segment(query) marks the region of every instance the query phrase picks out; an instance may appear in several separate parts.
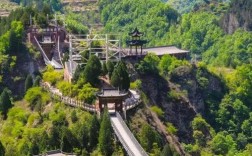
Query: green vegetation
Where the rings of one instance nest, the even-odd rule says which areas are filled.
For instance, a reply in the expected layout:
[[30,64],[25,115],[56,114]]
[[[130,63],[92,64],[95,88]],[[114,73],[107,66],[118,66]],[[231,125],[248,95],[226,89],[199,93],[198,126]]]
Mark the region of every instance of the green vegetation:
[[82,15],[73,13],[68,13],[66,17],[64,22],[65,22],[67,26],[66,27],[68,32],[75,34],[87,34],[88,32],[88,27],[83,24],[82,23],[86,22]]
[[[245,31],[251,28],[251,20],[243,10],[249,11],[251,7],[251,2],[232,0],[229,10],[226,1],[189,0],[191,1],[169,0],[166,4],[158,0],[141,0],[137,1],[123,0],[102,0],[98,2],[101,13],[101,19],[105,28],[105,32],[121,33],[123,40],[129,39],[128,33],[137,27],[144,33],[144,38],[148,39],[148,46],[175,45],[181,48],[190,50],[192,58],[202,62],[191,65],[189,62],[167,55],[160,58],[150,53],[135,66],[139,76],[135,82],[130,83],[130,79],[126,64],[122,62],[115,64],[109,61],[102,64],[96,56],[86,57],[88,61],[86,65],[78,66],[72,84],[63,81],[63,72],[54,70],[50,66],[39,76],[33,82],[31,76],[19,69],[25,57],[29,54],[34,58],[39,58],[34,47],[24,45],[25,30],[29,24],[30,14],[34,24],[41,28],[48,27],[47,13],[50,21],[53,11],[62,11],[60,1],[12,0],[23,6],[31,6],[24,8],[20,8],[12,12],[9,17],[0,18],[0,88],[2,92],[0,98],[0,111],[3,116],[0,126],[0,155],[30,155],[42,153],[48,150],[60,149],[66,152],[74,152],[80,155],[92,154],[97,155],[117,155],[123,153],[120,147],[116,146],[114,142],[108,114],[103,115],[101,123],[95,116],[77,109],[69,108],[51,99],[49,93],[38,86],[41,78],[60,90],[64,96],[72,97],[93,105],[95,98],[95,93],[98,89],[94,87],[99,85],[99,76],[108,74],[112,84],[121,89],[138,89],[143,91],[142,101],[147,104],[152,102],[159,106],[152,106],[151,110],[157,114],[166,124],[168,133],[178,135],[179,140],[186,140],[184,145],[185,151],[192,155],[250,155],[252,148],[252,115],[251,111],[252,95],[251,65],[252,39],[251,32]],[[157,132],[149,124],[140,124],[137,137],[144,148],[150,155],[175,155],[171,145],[163,146],[162,140]],[[91,18],[92,14],[87,12],[85,16],[68,12],[65,18],[66,29],[70,32],[79,34],[88,32],[88,23],[97,21],[97,14]],[[180,124],[168,122],[167,111],[173,111],[182,105],[190,105],[191,109],[199,114],[190,114],[191,119],[184,125],[188,130],[187,136],[182,136]],[[167,90],[152,91],[157,97],[147,97],[142,82],[146,78],[159,78],[167,83]],[[231,13],[236,13],[238,25],[241,29],[234,28],[234,34],[228,34],[219,26],[228,23],[225,19]],[[23,97],[23,92],[27,91],[24,97],[25,101],[15,102],[16,98],[13,93],[16,88],[23,90],[18,97]],[[167,107],[163,107],[160,101],[165,101]],[[188,14],[179,15],[176,10]],[[88,56],[88,52],[84,51],[82,56]],[[100,42],[92,43],[100,46]],[[160,108],[170,108],[164,111]],[[227,11],[226,16],[222,16]]]
[[101,0],[99,2],[101,13],[101,18],[107,32],[111,32],[116,33],[114,32],[122,33],[123,40],[126,40],[128,37],[128,33],[134,29],[135,27],[139,27],[140,31],[144,32],[145,36],[148,40],[148,46],[161,45],[166,45],[166,41],[161,40],[166,37],[164,36],[167,31],[172,24],[177,22],[179,15],[177,12],[168,5],[163,4],[160,0],[141,0],[137,1],[125,0],[117,0],[113,1],[107,0]]
[[144,74],[157,74],[158,72],[158,67],[157,67],[159,63],[160,60],[159,57],[152,53],[150,53],[146,55],[142,61],[141,59],[141,62],[137,65],[137,69],[139,73]]
[[7,118],[7,114],[9,110],[12,106],[12,105],[9,94],[7,89],[5,88],[2,92],[0,96],[0,111],[3,116],[3,119],[6,119]]
[[31,75],[27,75],[25,82],[25,92],[30,88],[33,86],[33,80]]
[[[233,155],[246,153],[246,147],[250,145],[251,132],[251,106],[249,105],[251,102],[251,84],[249,83],[251,80],[249,76],[252,70],[252,66],[247,64],[247,65],[238,66],[235,70],[226,74],[225,77],[219,77],[208,71],[206,64],[202,63],[198,64],[198,67],[192,66],[186,61],[177,60],[175,57],[167,56],[166,55],[160,58],[152,54],[148,54],[137,66],[138,71],[142,75],[162,76],[179,87],[177,89],[173,88],[167,92],[168,97],[167,100],[172,101],[180,101],[185,98],[189,98],[191,95],[193,84],[196,82],[200,91],[204,93],[205,107],[205,111],[201,112],[202,116],[196,116],[191,123],[193,142],[185,145],[185,150],[192,155],[197,154],[220,154],[227,155],[225,154]],[[222,92],[211,91],[209,86],[213,84],[213,79],[217,79],[222,83]],[[165,114],[158,116],[162,118],[167,114],[154,105],[151,109],[158,114]],[[171,124],[167,124],[167,131],[174,134],[178,130]],[[208,77],[212,74],[212,78]],[[225,85],[227,85],[227,89],[225,89]]]
[[29,102],[29,105],[31,109],[32,110],[36,108],[40,112],[44,111],[41,109],[45,107],[44,106],[48,103],[50,99],[49,98],[49,94],[47,92],[43,91],[41,87],[32,87],[34,88],[30,88],[26,93],[25,97],[24,97],[27,102]]
[[113,62],[109,61],[106,63],[106,66],[108,73],[110,79],[114,70],[114,66]]
[[204,61],[208,64],[211,64],[217,66],[222,66],[235,68],[245,63],[246,64],[251,63],[252,40],[252,33],[247,31],[237,30],[234,34],[228,35],[223,36],[222,38],[218,39],[218,41],[214,43],[212,47],[207,50],[202,56],[203,60]]
[[[167,130],[166,128],[167,132],[168,132],[172,134],[176,135],[177,131],[178,131],[176,127],[171,123],[168,122],[167,125]],[[164,148],[165,148],[165,147],[164,146]]]
[[130,82],[129,75],[127,71],[127,67],[126,67],[125,63],[124,63],[120,61],[121,62],[118,62],[113,71],[111,78],[111,84],[115,87],[119,87],[119,89],[124,90],[128,90],[130,86]]
[[56,83],[57,82],[63,78],[63,76],[62,71],[58,71],[54,70],[55,69],[51,66],[47,66],[47,68],[45,72],[43,74],[43,80],[50,83],[51,85],[55,85]]
[[157,106],[153,106],[149,109],[151,109],[151,111],[155,112],[158,116],[159,117],[161,118],[164,117],[164,111],[160,108]]
[[95,85],[99,83],[99,81],[98,77],[101,73],[102,72],[101,68],[102,68],[100,61],[98,57],[94,55],[92,55],[89,59],[85,68],[83,74],[85,80],[93,85]]
[[139,79],[135,80],[135,81],[130,83],[130,89],[134,89],[134,90],[142,88],[141,87],[141,83],[142,83],[140,79]]
[[5,150],[0,140],[0,156],[4,156],[5,154]]
[[161,143],[161,139],[158,133],[151,128],[150,125],[146,124],[144,124],[139,135],[140,142],[144,149],[148,152],[150,152],[155,149],[155,147],[156,145],[156,148],[160,148]]
[[[5,148],[5,155],[21,155],[38,154],[44,152],[48,150],[57,149],[57,148],[67,152],[76,152],[74,151],[76,148],[80,155],[87,146],[85,146],[81,143],[88,143],[88,141],[82,139],[89,134],[85,132],[85,130],[89,131],[89,122],[91,118],[90,114],[80,110],[76,110],[78,117],[78,121],[72,123],[70,119],[70,115],[73,110],[66,107],[62,104],[46,105],[46,110],[41,112],[41,117],[37,111],[30,111],[26,109],[26,103],[18,103],[16,107],[14,107],[10,110],[8,114],[8,118],[1,127],[1,140]],[[66,110],[70,112],[69,115],[63,112]]]
[[174,8],[175,9],[179,11],[177,12],[184,14],[182,13],[187,13],[192,11],[196,11],[200,9],[201,10],[206,7],[210,10],[217,13],[225,11],[227,8],[227,2],[231,1],[229,0],[195,0],[186,0],[188,1],[180,0],[164,0],[169,2],[166,2]]
[[17,3],[22,6],[25,7],[31,6],[35,6],[39,9],[43,8],[46,4],[49,8],[49,5],[53,11],[60,11],[60,10],[62,7],[60,1],[61,0],[38,0],[40,1],[34,0],[9,0],[16,3]]
[[103,155],[108,156],[112,154],[112,129],[110,121],[109,115],[107,111],[104,111],[103,116],[102,114],[102,118],[101,127],[99,133],[99,149]]
[[[251,18],[248,17],[248,15],[252,13],[252,1],[246,0],[232,0],[231,2],[228,10],[222,18],[221,25],[225,32],[229,33],[230,34],[234,32],[238,29],[240,28],[247,31],[251,31],[252,29],[251,25],[252,21]],[[234,20],[238,21],[238,23],[236,26],[233,21]],[[232,18],[228,18],[231,16],[232,16]],[[230,25],[233,25],[231,28]]]

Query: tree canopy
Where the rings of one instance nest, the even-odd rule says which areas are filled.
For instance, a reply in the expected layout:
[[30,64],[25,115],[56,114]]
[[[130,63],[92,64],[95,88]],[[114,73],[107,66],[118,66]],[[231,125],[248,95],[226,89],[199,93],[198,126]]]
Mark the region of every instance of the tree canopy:
[[128,90],[130,85],[130,81],[128,71],[127,73],[127,68],[124,62],[121,61],[119,62],[118,63],[113,71],[111,79],[111,83],[114,87],[118,87],[123,90]]
[[0,99],[0,109],[2,116],[3,114],[4,119],[8,118],[7,117],[8,110],[12,107],[12,105],[9,94],[7,88],[5,88],[1,94]]
[[102,116],[101,127],[100,126],[99,136],[99,140],[98,138],[99,143],[98,146],[99,144],[99,149],[103,155],[108,156],[112,154],[112,129],[109,116],[108,112],[105,110]]
[[99,80],[98,78],[100,75],[102,71],[101,69],[102,67],[100,61],[98,57],[94,55],[92,55],[89,59],[86,66],[85,67],[84,72],[83,74],[86,81],[93,85],[94,85],[98,84]]

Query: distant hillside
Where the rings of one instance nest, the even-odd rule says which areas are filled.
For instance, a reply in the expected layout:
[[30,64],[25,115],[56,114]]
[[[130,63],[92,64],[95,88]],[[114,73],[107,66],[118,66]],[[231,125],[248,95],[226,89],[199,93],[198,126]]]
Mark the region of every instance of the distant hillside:
[[251,19],[252,13],[252,0],[233,0],[231,4],[230,3],[230,8],[228,12],[226,13],[221,22],[222,26],[225,31],[225,32],[229,33],[229,34],[234,32],[236,29],[241,28],[245,30],[250,31],[252,30],[252,17]]
[[169,29],[170,25],[177,23],[180,15],[172,8],[170,6],[163,3],[159,0],[141,0],[137,1],[127,0],[117,0],[113,1],[109,0],[99,0],[99,8],[101,11],[101,19],[105,27],[105,31],[115,33],[122,33],[122,38],[124,41],[127,40],[128,34],[129,32],[134,30],[135,27],[138,27],[139,30],[144,33],[144,37],[148,40],[148,46],[167,45],[165,38],[165,34]]
[[18,5],[16,3],[10,2],[7,0],[1,0],[0,3],[0,16],[8,16],[10,12],[18,7]]
[[164,1],[168,1],[166,2],[170,5],[180,13],[181,13],[181,14],[190,12],[194,10],[198,10],[201,6],[209,5],[210,7],[214,7],[214,4],[219,3],[225,3],[230,1],[228,0],[161,0]]

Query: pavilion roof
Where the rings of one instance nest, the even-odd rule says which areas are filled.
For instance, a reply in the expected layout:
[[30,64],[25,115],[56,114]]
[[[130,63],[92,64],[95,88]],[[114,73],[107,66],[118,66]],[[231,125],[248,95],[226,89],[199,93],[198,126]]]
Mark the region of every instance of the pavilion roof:
[[143,33],[139,31],[137,27],[136,27],[133,32],[129,33],[130,36],[135,37],[139,37],[143,35]]
[[97,94],[97,96],[102,97],[122,97],[127,95],[129,93],[127,92],[122,92],[116,89],[103,89],[102,91]]

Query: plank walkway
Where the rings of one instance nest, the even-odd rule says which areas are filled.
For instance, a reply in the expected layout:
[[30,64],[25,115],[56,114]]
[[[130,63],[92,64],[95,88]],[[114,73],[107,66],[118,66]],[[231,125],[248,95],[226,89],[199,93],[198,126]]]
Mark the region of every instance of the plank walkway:
[[122,144],[124,148],[127,152],[129,156],[148,156],[148,155],[141,146],[129,129],[123,120],[119,113],[116,112],[116,115],[111,115],[110,118],[113,129],[119,140]]

